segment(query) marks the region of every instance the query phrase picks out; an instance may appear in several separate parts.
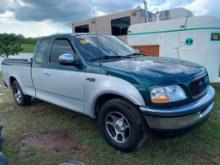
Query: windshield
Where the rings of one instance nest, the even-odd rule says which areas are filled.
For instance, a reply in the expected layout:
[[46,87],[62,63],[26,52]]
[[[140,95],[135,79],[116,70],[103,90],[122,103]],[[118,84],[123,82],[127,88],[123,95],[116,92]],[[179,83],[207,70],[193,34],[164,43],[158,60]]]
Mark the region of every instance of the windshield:
[[113,58],[118,57],[124,57],[136,53],[135,49],[134,49],[126,44],[124,42],[113,36],[103,35],[79,35],[74,38],[74,43],[82,57],[87,61],[93,61],[101,59]]

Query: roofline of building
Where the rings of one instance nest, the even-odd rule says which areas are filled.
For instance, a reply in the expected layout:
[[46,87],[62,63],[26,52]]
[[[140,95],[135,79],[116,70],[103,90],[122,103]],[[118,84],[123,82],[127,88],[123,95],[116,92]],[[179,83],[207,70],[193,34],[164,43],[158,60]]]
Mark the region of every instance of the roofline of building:
[[[73,21],[72,25],[76,23],[78,23],[91,20],[104,17],[115,15],[120,14],[127,12],[131,12],[137,10],[135,11],[139,10],[143,10],[144,12],[144,9],[139,6],[136,7],[136,8],[128,10],[121,11],[113,13],[108,13],[104,15],[100,16],[95,16],[94,18],[94,16],[87,19],[77,20],[79,21]],[[168,11],[166,10],[170,11],[178,9],[182,9],[187,10],[193,15],[193,12],[187,9],[182,7],[177,7],[179,8],[172,8],[164,10],[162,10],[159,12]],[[148,11],[148,13],[153,13],[149,11]]]
[[[77,20],[79,21],[73,21],[72,25],[75,23],[84,22],[82,21],[87,21],[95,19],[104,17],[109,16],[120,14],[127,12],[130,12],[140,10],[145,10],[143,9],[139,6],[133,9],[120,11],[113,13],[106,13],[105,15],[99,16],[94,16],[87,19]],[[151,13],[150,11],[149,13]]]

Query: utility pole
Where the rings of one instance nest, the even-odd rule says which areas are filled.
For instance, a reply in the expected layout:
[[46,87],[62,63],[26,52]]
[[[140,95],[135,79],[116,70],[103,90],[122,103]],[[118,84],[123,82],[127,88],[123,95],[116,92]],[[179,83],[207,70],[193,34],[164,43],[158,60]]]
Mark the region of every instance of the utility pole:
[[92,4],[93,18],[94,16],[92,24],[94,24],[95,28],[95,33],[97,34],[96,20],[96,6],[94,0],[92,0]]
[[144,6],[144,12],[145,22],[148,22],[148,10],[147,1],[145,0],[143,0]]

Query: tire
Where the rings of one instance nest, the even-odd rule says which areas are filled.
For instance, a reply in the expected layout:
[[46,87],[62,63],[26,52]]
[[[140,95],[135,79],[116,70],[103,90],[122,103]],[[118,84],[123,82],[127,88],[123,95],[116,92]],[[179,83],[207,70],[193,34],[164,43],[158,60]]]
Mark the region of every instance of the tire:
[[145,129],[147,128],[146,123],[146,122],[143,117],[133,104],[129,102],[122,99],[114,99],[107,101],[101,108],[99,112],[98,119],[100,129],[107,142],[115,148],[120,150],[124,152],[130,152],[134,150],[142,144],[143,144],[143,139],[147,136],[144,136],[146,132]]
[[12,90],[14,98],[15,101],[17,105],[21,106],[30,105],[31,103],[31,96],[25,95],[22,90],[19,84],[15,79],[12,84]]

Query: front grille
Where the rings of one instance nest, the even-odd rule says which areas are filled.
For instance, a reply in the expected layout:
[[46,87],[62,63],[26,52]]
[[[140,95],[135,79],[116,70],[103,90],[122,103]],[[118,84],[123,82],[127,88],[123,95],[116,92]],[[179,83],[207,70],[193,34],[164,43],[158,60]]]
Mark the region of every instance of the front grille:
[[198,79],[190,83],[190,88],[191,94],[193,97],[197,97],[201,95],[206,89],[208,87],[209,81],[208,76],[204,76],[204,77]]

